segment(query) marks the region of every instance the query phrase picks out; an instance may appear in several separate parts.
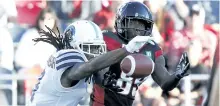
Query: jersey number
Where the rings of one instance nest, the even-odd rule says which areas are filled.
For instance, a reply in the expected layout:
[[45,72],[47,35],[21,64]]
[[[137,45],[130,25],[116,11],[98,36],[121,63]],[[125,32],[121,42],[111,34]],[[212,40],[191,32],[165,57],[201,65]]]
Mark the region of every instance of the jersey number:
[[47,65],[50,67],[54,69],[55,67],[56,61],[55,63],[56,58],[52,56],[51,56],[47,62]]
[[121,92],[119,92],[120,94],[127,95],[131,92],[132,92],[132,96],[135,96],[137,90],[139,85],[144,81],[145,81],[147,77],[143,78],[136,78],[138,79],[130,77],[126,76],[126,75],[122,70],[120,78],[117,80],[117,84],[116,85],[120,87],[120,88],[124,90]]

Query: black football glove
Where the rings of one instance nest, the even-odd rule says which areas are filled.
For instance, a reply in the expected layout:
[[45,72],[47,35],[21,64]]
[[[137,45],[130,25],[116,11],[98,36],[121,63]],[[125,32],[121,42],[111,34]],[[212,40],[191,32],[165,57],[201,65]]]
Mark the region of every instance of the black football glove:
[[176,73],[175,74],[178,79],[180,79],[184,77],[184,76],[188,76],[189,74],[188,69],[189,71],[190,65],[187,53],[183,53],[181,57],[178,66],[177,64]]
[[115,92],[119,92],[123,91],[120,87],[116,85],[117,81],[116,78],[115,80],[116,74],[114,73],[112,73],[109,71],[105,73],[104,76],[104,81],[102,82],[105,88],[109,89],[110,90]]

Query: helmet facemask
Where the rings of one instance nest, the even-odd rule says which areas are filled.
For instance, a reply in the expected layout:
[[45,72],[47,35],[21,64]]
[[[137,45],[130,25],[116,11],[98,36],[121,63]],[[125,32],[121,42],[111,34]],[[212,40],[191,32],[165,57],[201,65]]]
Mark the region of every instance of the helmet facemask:
[[92,57],[93,58],[102,54],[106,53],[106,44],[103,42],[82,42],[77,44],[77,49],[84,53],[88,59],[89,61]]
[[147,21],[142,19],[132,18],[134,17],[130,17],[123,19],[124,20],[120,23],[121,25],[119,26],[122,26],[118,29],[121,29],[122,32],[120,36],[124,38],[122,39],[128,40],[128,41],[135,37],[136,36],[151,36],[153,26],[153,22],[151,21]]

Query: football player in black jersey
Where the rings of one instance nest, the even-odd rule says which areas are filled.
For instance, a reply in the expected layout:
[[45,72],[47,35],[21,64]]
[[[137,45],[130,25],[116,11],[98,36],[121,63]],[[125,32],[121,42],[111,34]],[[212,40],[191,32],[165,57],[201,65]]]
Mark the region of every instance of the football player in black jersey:
[[[93,75],[94,85],[90,103],[91,106],[131,106],[133,102],[135,94],[139,86],[142,82],[146,80],[146,78],[134,78],[126,76],[126,74],[121,71],[120,66],[120,61],[112,65],[107,69],[100,71]],[[104,39],[107,45],[108,52],[123,47],[136,36],[151,36],[153,26],[153,22],[152,15],[147,6],[142,3],[138,2],[127,2],[120,7],[116,15],[115,28],[116,32],[104,31],[103,32]],[[165,60],[161,48],[152,40],[145,44],[137,53],[142,53],[150,57],[155,63],[155,67],[153,72],[151,75],[154,81],[165,91],[171,90],[177,86],[182,77],[189,75],[188,70],[190,66],[188,58],[186,53],[183,53],[175,72],[176,73],[170,74],[165,67]]]

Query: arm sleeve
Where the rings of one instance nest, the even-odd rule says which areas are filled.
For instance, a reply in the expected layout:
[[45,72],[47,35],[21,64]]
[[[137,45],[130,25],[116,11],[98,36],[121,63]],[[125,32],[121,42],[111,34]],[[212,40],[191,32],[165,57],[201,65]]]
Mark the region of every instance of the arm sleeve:
[[[85,56],[82,54],[76,51],[65,51],[65,52],[58,54],[55,59],[55,65],[54,67],[56,72],[54,72],[53,81],[55,81],[55,84],[56,90],[61,91],[65,90],[65,91],[69,89],[70,90],[74,87],[78,85],[77,83],[75,86],[68,88],[63,87],[61,84],[60,80],[62,75],[68,68],[77,66],[77,64],[79,64],[83,62],[85,62]],[[50,65],[48,61],[48,66]]]
[[176,74],[170,74],[165,67],[165,61],[163,56],[161,56],[157,58],[155,62],[155,68],[153,74],[152,72],[152,77],[157,84],[165,91],[169,91],[176,87],[178,84],[180,80],[181,79],[179,79],[174,75]]
[[175,75],[176,74],[171,74],[168,72],[166,66],[165,68],[166,63],[165,59],[163,55],[162,49],[155,43],[154,49],[155,53],[154,51],[155,55],[154,53],[155,60],[154,63],[155,61],[155,66],[154,71],[151,75],[154,81],[165,91],[169,91],[176,87],[178,84],[180,79],[177,79]]

